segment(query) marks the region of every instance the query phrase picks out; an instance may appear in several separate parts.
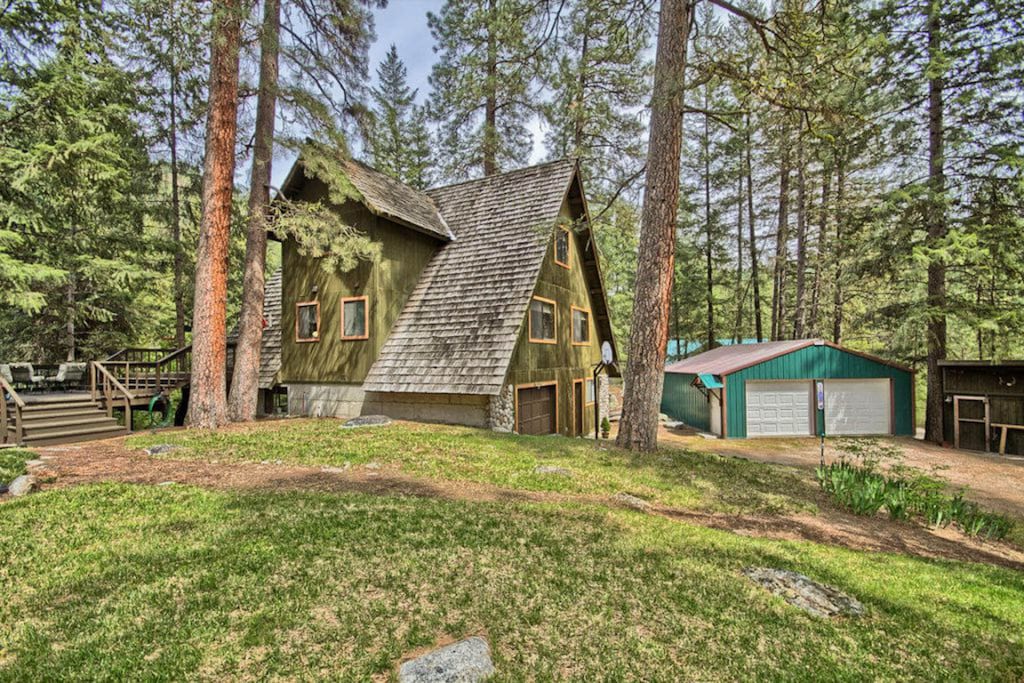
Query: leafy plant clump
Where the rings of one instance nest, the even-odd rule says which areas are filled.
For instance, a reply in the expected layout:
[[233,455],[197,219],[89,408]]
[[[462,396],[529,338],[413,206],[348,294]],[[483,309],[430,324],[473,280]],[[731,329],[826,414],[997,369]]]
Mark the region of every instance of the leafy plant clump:
[[843,507],[858,515],[873,516],[884,508],[893,520],[921,519],[930,527],[945,527],[954,522],[967,536],[996,540],[1004,539],[1013,528],[1013,522],[1003,515],[983,511],[976,503],[966,500],[962,489],[951,496],[945,493],[945,487],[942,482],[922,474],[912,474],[908,468],[900,468],[897,475],[887,475],[877,470],[878,453],[869,447],[856,451],[856,455],[869,454],[858,463],[846,457],[818,467],[816,473],[819,485]]
[[4,449],[0,451],[0,486],[6,487],[8,485],[19,476],[27,472],[26,462],[36,456],[32,452],[19,449]]

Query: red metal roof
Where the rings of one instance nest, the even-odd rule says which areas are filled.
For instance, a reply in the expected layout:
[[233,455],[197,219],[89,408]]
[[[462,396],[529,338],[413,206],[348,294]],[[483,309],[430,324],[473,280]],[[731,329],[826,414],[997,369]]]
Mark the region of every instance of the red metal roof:
[[726,375],[788,353],[816,344],[824,344],[822,340],[805,339],[722,346],[686,359],[670,364],[665,368],[665,372],[687,374],[708,373],[719,376]]

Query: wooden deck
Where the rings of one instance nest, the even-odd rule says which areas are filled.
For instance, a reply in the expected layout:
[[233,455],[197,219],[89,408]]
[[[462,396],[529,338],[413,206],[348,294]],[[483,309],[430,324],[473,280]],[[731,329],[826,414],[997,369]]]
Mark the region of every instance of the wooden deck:
[[[105,360],[89,362],[86,380],[80,386],[60,389],[44,386],[18,390],[0,376],[0,434],[5,445],[44,445],[103,438],[126,433],[131,429],[131,416],[134,411],[147,408],[155,396],[167,396],[174,390],[185,387],[190,383],[191,346],[180,349],[122,349]],[[121,412],[122,422],[117,421],[114,412]]]

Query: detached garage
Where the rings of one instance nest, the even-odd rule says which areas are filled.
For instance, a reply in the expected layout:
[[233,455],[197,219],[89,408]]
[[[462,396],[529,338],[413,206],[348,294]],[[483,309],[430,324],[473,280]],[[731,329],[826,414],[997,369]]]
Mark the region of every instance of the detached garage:
[[913,435],[915,430],[913,371],[894,363],[820,340],[793,340],[721,347],[666,366],[661,410],[665,414],[697,429],[730,438],[767,436],[856,435]]

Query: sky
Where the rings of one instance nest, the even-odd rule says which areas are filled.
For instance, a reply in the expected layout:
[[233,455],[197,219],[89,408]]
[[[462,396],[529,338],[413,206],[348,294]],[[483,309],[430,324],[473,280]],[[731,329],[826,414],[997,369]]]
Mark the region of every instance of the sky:
[[[438,13],[443,5],[445,0],[389,0],[386,8],[374,10],[376,40],[369,49],[369,68],[372,86],[376,84],[376,69],[387,53],[392,43],[396,45],[399,56],[407,68],[409,86],[418,90],[418,102],[422,104],[430,94],[429,75],[436,58],[433,48],[434,42],[427,24],[427,12]],[[297,155],[289,152],[275,157],[272,187],[281,187]],[[530,123],[530,129],[534,136],[534,148],[530,162],[534,163],[542,160],[544,153],[542,128],[538,119]]]

